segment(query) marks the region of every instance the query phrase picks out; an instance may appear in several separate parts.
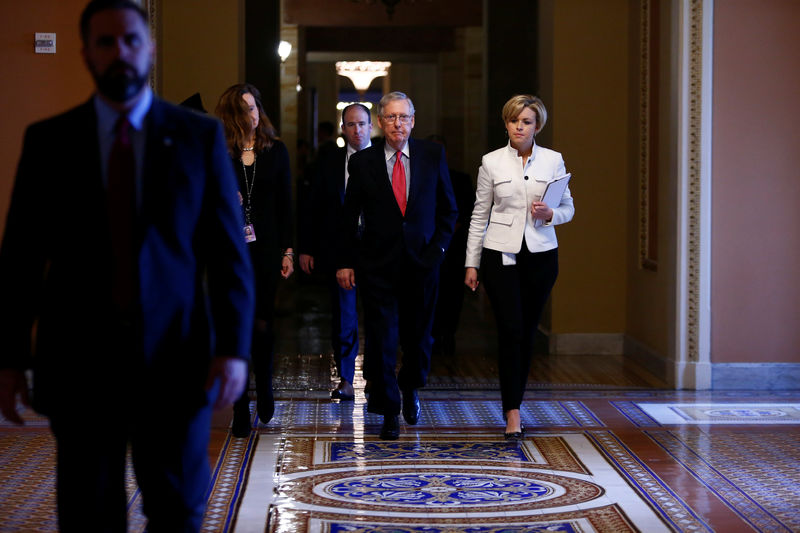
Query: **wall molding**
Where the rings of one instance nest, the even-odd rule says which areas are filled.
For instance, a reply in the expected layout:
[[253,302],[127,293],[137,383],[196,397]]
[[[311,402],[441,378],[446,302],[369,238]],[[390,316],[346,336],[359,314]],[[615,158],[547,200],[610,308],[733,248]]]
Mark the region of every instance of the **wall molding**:
[[678,24],[679,65],[678,94],[678,176],[677,187],[678,209],[677,213],[676,294],[676,329],[675,333],[676,359],[675,387],[682,389],[711,389],[710,354],[710,314],[711,182],[711,125],[713,60],[712,53],[713,31],[713,0],[684,0],[679,5]]

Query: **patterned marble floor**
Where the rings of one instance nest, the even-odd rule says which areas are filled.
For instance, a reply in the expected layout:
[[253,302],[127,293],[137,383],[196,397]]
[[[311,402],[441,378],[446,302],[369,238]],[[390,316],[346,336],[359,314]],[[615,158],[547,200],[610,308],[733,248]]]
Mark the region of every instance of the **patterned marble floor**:
[[[214,474],[203,531],[212,532],[513,532],[800,532],[800,391],[771,392],[751,391],[690,392],[665,389],[658,379],[622,358],[585,356],[578,358],[537,356],[521,416],[528,432],[523,443],[505,443],[493,351],[494,336],[484,310],[466,310],[468,325],[459,340],[457,357],[435,357],[430,387],[421,390],[422,413],[418,426],[401,425],[401,439],[390,443],[377,438],[382,418],[367,412],[359,373],[355,402],[332,401],[327,393],[335,383],[332,357],[326,353],[325,309],[314,307],[321,300],[301,291],[279,307],[279,340],[276,364],[277,413],[269,425],[254,424],[249,439],[232,439],[229,433],[230,412],[218,413],[213,421],[211,459]],[[53,447],[45,421],[28,413],[28,426],[19,430],[0,421],[0,531],[55,531],[53,484]],[[132,476],[130,482],[130,531],[144,531],[140,497]]]
[[[267,426],[255,425],[250,441],[255,450],[233,532],[269,531],[273,532],[416,531],[434,532],[535,531],[579,532],[664,531],[800,531],[800,421],[774,423],[775,412],[794,410],[800,392],[770,394],[738,393],[692,393],[645,389],[612,391],[530,391],[522,412],[527,438],[520,444],[503,442],[498,395],[491,391],[423,391],[423,414],[418,426],[401,426],[401,440],[392,443],[377,439],[381,418],[366,412],[362,398],[348,404],[330,400],[321,392],[284,391],[280,397],[275,420]],[[714,422],[680,421],[660,422],[648,415],[647,406],[676,404],[701,411]]]

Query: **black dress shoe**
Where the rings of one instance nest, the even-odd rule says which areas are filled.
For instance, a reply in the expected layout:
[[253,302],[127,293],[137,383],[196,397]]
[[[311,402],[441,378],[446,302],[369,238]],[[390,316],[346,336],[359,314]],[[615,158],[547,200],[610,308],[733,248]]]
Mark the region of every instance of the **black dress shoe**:
[[337,399],[341,401],[354,401],[354,388],[345,381],[342,381],[336,389],[331,392],[331,399]]
[[331,393],[331,399],[337,399],[341,401],[354,401],[354,395],[349,395],[345,394],[339,389],[334,389]]
[[419,419],[421,408],[416,388],[410,390],[404,391],[402,399],[402,410],[405,421],[410,425],[416,425]]
[[399,423],[398,416],[394,415],[386,415],[380,432],[380,439],[385,440],[397,440],[399,437]]

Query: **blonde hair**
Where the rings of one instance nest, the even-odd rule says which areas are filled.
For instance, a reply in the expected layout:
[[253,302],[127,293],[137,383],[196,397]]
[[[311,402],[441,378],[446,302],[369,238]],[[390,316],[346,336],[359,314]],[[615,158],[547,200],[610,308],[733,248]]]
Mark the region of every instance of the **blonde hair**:
[[538,134],[543,128],[547,120],[547,112],[544,104],[538,97],[530,95],[515,95],[506,102],[502,110],[502,118],[505,124],[515,118],[526,108],[531,109],[534,113],[536,117],[536,125],[535,134]]

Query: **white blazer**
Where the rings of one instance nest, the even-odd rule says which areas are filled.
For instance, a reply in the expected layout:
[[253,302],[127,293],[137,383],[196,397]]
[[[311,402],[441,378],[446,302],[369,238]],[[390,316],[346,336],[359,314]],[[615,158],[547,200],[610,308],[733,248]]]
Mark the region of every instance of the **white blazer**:
[[469,230],[465,266],[479,268],[483,247],[506,253],[519,253],[524,235],[529,252],[542,252],[558,247],[554,226],[569,222],[574,214],[574,206],[570,191],[567,186],[559,206],[553,208],[553,216],[550,222],[535,228],[530,212],[531,203],[540,199],[548,183],[567,173],[561,154],[534,144],[532,154],[524,168],[522,159],[509,144],[505,147],[491,152],[483,156],[477,179],[476,197]]

